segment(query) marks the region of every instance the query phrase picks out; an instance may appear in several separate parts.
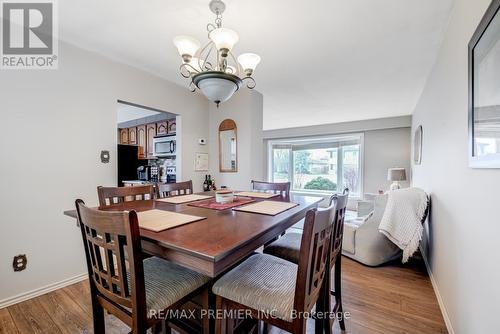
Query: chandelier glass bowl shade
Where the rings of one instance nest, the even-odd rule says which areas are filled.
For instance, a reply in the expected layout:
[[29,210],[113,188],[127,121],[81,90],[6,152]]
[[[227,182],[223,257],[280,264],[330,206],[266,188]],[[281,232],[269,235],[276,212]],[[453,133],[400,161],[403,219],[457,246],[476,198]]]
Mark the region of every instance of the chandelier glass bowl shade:
[[207,25],[208,41],[202,48],[197,40],[189,36],[178,36],[173,39],[173,43],[177,48],[182,60],[180,72],[183,77],[190,79],[189,89],[193,92],[199,89],[210,101],[215,102],[217,106],[231,98],[236,91],[244,84],[251,90],[257,85],[252,76],[256,67],[261,59],[256,53],[243,53],[236,59],[232,52],[234,45],[238,42],[239,38],[236,32],[230,29],[222,27],[222,14],[226,5],[220,0],[212,0],[208,6],[216,16],[215,24],[210,23]]

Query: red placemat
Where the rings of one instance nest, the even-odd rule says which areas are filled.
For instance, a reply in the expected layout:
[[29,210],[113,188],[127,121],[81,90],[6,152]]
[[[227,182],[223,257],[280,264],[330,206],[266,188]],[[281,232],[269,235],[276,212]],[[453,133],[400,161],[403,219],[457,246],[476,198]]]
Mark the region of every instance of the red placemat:
[[191,206],[205,208],[217,210],[224,210],[229,209],[246,204],[250,203],[255,202],[255,200],[250,198],[244,197],[239,197],[235,196],[233,202],[223,204],[217,203],[215,199],[214,198],[206,200],[194,202],[187,205]]

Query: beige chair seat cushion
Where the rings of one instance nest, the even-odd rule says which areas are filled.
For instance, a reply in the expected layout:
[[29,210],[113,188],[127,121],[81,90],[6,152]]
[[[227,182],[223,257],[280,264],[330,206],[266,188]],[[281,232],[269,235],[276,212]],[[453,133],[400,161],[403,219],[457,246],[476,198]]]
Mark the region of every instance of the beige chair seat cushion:
[[149,310],[163,310],[181,299],[190,293],[202,286],[209,281],[209,277],[196,272],[173,263],[156,257],[151,257],[143,261],[144,269],[147,309],[149,314]]
[[215,283],[212,289],[215,294],[253,309],[263,312],[268,312],[270,316],[275,316],[283,320],[291,322],[294,299],[297,270],[297,265],[282,259],[266,254],[257,254],[252,256],[244,262],[226,274]]
[[286,234],[270,244],[264,248],[264,253],[272,255],[286,260],[294,263],[298,264],[301,244],[302,234],[298,233],[286,233]]

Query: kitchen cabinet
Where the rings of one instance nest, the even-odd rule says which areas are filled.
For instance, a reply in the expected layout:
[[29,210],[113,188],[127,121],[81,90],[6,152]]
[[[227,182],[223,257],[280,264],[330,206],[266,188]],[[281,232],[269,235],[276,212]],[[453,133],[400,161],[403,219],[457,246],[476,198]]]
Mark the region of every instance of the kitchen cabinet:
[[142,159],[146,157],[146,125],[139,125],[141,126],[137,126],[136,130],[137,140],[137,144],[139,147],[139,158]]
[[154,149],[153,140],[157,133],[157,125],[156,123],[146,124],[146,156],[151,157],[152,157],[154,153]]
[[128,144],[131,145],[137,145],[137,128],[135,127],[131,127],[130,129],[129,127],[129,131]]
[[162,122],[158,122],[157,125],[157,135],[164,135],[168,134],[168,121],[164,121]]
[[172,120],[168,120],[168,132],[169,134],[173,134],[176,133],[176,119],[170,119]]
[[125,145],[129,144],[129,139],[128,141],[129,136],[129,132],[128,128],[123,128],[125,129],[120,129],[120,144],[124,144]]

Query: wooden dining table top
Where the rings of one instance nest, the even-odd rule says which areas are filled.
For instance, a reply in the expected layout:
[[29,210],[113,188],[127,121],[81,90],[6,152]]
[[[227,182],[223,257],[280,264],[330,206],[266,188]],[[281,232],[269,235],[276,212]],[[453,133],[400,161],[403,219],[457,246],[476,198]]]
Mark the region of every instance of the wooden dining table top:
[[[147,253],[161,257],[205,274],[211,277],[216,277],[263,245],[271,241],[304,217],[307,211],[316,207],[323,198],[292,194],[288,197],[277,196],[267,200],[291,202],[298,205],[274,216],[238,211],[230,209],[220,210],[190,206],[189,203],[179,204],[172,204],[154,200],[125,202],[101,209],[115,211],[129,211],[134,210],[138,212],[156,209],[203,217],[205,219],[157,232],[140,228],[143,250]],[[63,213],[76,219],[76,210],[68,210]],[[254,201],[263,201],[256,197]],[[214,193],[201,193],[205,195]]]

